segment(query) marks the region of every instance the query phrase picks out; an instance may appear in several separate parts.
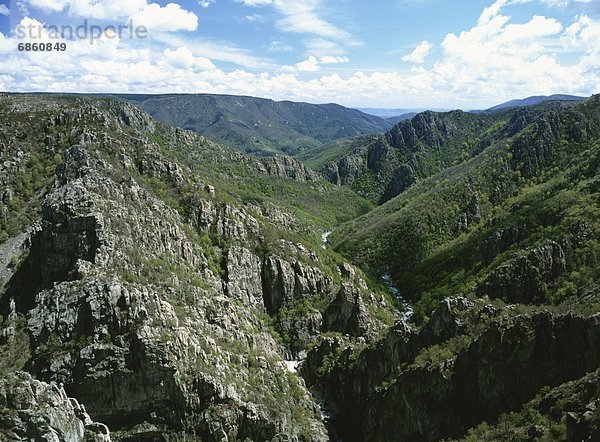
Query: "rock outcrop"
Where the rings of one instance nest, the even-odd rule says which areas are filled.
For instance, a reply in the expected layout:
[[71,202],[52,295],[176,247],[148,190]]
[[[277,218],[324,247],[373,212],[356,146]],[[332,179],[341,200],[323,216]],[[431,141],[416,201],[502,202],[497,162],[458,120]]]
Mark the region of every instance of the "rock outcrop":
[[[600,359],[597,347],[600,336],[600,316],[582,317],[570,315],[553,315],[547,312],[511,316],[490,306],[459,298],[444,302],[419,332],[400,322],[377,343],[362,350],[354,348],[343,340],[326,338],[310,352],[304,369],[307,383],[333,411],[330,423],[344,440],[400,441],[405,440],[431,440],[460,435],[475,423],[494,420],[500,413],[518,409],[544,386],[554,386],[577,379],[596,369]],[[473,336],[474,326],[481,331]]]
[[83,406],[77,400],[68,397],[63,387],[55,384],[48,384],[34,379],[28,374],[21,371],[4,378],[0,378],[0,439],[8,441],[23,441],[38,440],[62,442],[111,442],[110,432],[104,424],[93,422]]
[[566,257],[562,246],[556,242],[551,241],[544,245],[531,249],[527,255],[518,257],[511,262],[503,265],[494,270],[492,274],[476,288],[479,293],[495,298],[501,298],[509,302],[518,303],[540,303],[546,300],[546,284],[550,283],[566,270]]

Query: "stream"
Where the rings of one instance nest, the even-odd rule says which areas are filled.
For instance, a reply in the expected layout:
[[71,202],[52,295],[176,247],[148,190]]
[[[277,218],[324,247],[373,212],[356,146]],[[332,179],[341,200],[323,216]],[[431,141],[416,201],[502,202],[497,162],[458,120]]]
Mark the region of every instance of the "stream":
[[[383,282],[392,295],[404,306],[404,310],[402,312],[398,312],[402,320],[407,321],[411,318],[414,312],[413,306],[407,298],[401,293],[400,289],[395,286],[391,277],[389,273],[385,273],[382,278]],[[326,231],[321,235],[322,245],[323,249],[326,249],[328,244],[328,239],[332,232],[333,231]]]
[[331,235],[332,231],[327,231],[323,233],[321,237],[322,241],[322,245],[323,249],[326,249],[328,244],[328,237]]
[[407,321],[413,316],[414,310],[412,304],[403,296],[401,292],[394,284],[390,275],[386,273],[382,278],[383,282],[396,299],[402,303],[404,307],[404,311],[400,313],[402,320]]

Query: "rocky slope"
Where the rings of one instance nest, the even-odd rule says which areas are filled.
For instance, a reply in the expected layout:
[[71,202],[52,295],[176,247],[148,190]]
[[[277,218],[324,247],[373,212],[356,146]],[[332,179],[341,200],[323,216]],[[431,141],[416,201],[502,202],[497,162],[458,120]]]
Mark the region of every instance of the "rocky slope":
[[28,373],[18,372],[0,380],[0,436],[2,440],[17,441],[23,440],[68,441],[110,442],[111,438],[108,428],[103,424],[93,422],[86,412],[85,407],[72,398],[68,398],[63,387],[55,384],[51,385],[33,379]]
[[[377,208],[346,187],[328,183],[302,163],[285,156],[256,158],[216,144],[195,133],[162,125],[129,104],[93,98],[25,96],[0,97],[0,424],[0,438],[79,440],[326,441],[548,440],[593,441],[598,437],[600,338],[599,243],[600,102],[598,96],[577,105],[546,105],[487,116],[426,113],[382,136],[369,137],[372,144],[357,157],[372,155],[380,177],[402,174],[412,184]],[[320,151],[319,158],[340,161],[347,157],[344,145],[336,152]],[[394,295],[413,302],[414,315],[401,314],[402,304]],[[358,173],[352,185],[374,183]],[[364,138],[351,140],[352,149],[362,149]],[[372,195],[384,195],[378,183]],[[388,153],[374,155],[376,145]]]
[[[327,433],[316,401],[284,359],[294,359],[319,333],[340,327],[362,337],[376,334],[391,317],[392,310],[381,291],[370,291],[358,271],[317,245],[312,252],[308,224],[285,211],[289,206],[269,197],[272,187],[300,188],[318,195],[327,185],[306,168],[287,158],[254,160],[215,145],[194,134],[162,126],[130,105],[100,100],[20,96],[5,98],[0,105],[3,199],[2,246],[2,374],[25,369],[41,381],[62,383],[68,394],[84,404],[92,417],[108,425],[115,440],[152,440],[190,437],[205,440],[327,440]],[[254,190],[253,199],[233,193],[238,185],[248,189],[247,180],[256,181],[264,191]],[[219,181],[201,172],[210,168]]]
[[[581,316],[570,313],[552,313],[548,310],[516,312],[514,306],[501,306],[479,301],[473,302],[463,298],[448,298],[433,314],[430,321],[418,330],[400,322],[375,343],[363,349],[338,338],[325,338],[310,351],[305,369],[307,384],[320,394],[332,410],[335,427],[343,440],[425,440],[432,441],[463,434],[470,427],[480,422],[495,420],[504,411],[517,410],[543,387],[553,387],[580,378],[597,369],[600,359],[597,349],[600,336],[600,315]],[[562,404],[553,411],[556,420],[570,418],[566,413],[575,412],[572,404]],[[585,429],[580,429],[583,440],[599,427],[592,425]],[[539,426],[540,436],[551,431],[550,426]]]
[[417,182],[449,167],[473,157],[489,144],[494,132],[493,125],[506,115],[473,114],[456,111],[443,114],[427,111],[399,123],[384,135],[373,139],[363,139],[362,143],[353,142],[340,158],[329,159],[317,165],[325,177],[335,184],[352,186],[358,193],[380,203],[387,201],[403,192]]

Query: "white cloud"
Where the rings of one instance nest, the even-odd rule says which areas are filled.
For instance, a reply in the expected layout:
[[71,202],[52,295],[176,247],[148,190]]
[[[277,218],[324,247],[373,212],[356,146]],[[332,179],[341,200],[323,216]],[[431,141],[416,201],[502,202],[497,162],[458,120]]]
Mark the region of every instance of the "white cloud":
[[290,52],[294,50],[294,47],[287,43],[278,40],[274,40],[269,44],[268,51],[271,52]]
[[142,10],[130,17],[135,25],[142,25],[152,30],[165,32],[182,30],[193,31],[198,28],[198,17],[192,12],[182,9],[180,5],[176,3],[170,3],[163,7],[155,3],[148,5]]
[[33,7],[56,12],[66,11],[73,16],[90,18],[95,19],[111,19],[126,18],[144,9],[148,5],[146,0],[130,0],[126,1],[118,0],[105,0],[101,2],[92,0],[27,0],[28,4]]
[[323,38],[332,39],[349,46],[361,45],[362,43],[351,34],[335,25],[329,21],[321,17],[318,11],[320,0],[235,0],[239,3],[252,7],[269,5],[275,7],[283,17],[277,20],[276,24],[279,29],[285,32],[308,34],[312,34]]
[[10,11],[7,6],[3,5],[0,5],[0,15],[3,15],[8,16],[10,13]]
[[[84,18],[106,20],[117,20],[130,17],[136,25],[143,25],[152,30],[169,32],[182,30],[193,31],[198,28],[198,17],[193,12],[185,10],[177,3],[169,3],[163,7],[156,3],[149,3],[145,0],[104,0],[100,1],[96,0],[26,0],[30,6],[48,11],[57,12],[65,11],[72,16]],[[200,0],[209,3],[213,0]]]
[[153,34],[153,40],[171,47],[188,47],[194,55],[208,58],[212,60],[216,60],[231,63],[251,69],[275,69],[276,65],[271,60],[254,55],[250,51],[236,46],[228,42],[216,42],[203,39],[183,38],[169,34],[163,33]]
[[192,52],[186,47],[182,47],[175,50],[166,49],[164,52],[165,61],[170,65],[176,68],[189,69],[196,71],[204,71],[216,69],[216,66],[207,58],[194,56]]
[[63,0],[28,0],[27,3],[34,7],[47,10],[54,11],[61,11],[67,8],[71,2]]
[[258,14],[251,14],[245,16],[245,19],[250,22],[259,22],[263,21],[264,17],[262,15]]
[[316,38],[314,39],[310,39],[304,42],[306,49],[306,55],[324,56],[333,55],[342,56],[346,54],[347,52],[340,44],[334,41],[329,40],[320,38]]
[[406,62],[410,62],[418,64],[421,64],[425,62],[425,60],[431,51],[433,45],[427,41],[423,41],[411,52],[413,53],[403,56],[401,59]]
[[340,56],[325,56],[318,58],[312,55],[305,60],[296,64],[295,67],[285,66],[283,70],[285,72],[315,72],[319,70],[321,64],[338,64],[349,63],[349,58]]
[[318,2],[317,0],[274,0],[274,4],[284,17],[277,22],[279,28],[287,32],[314,34],[326,38],[331,38],[348,42],[355,40],[349,33],[337,27],[331,23],[323,19],[317,14],[316,9]]
[[590,4],[594,1],[592,0],[540,0],[540,2],[552,7],[566,7],[571,5],[582,4]]
[[307,72],[314,72],[319,70],[319,64],[317,59],[313,56],[309,56],[306,60],[296,64],[295,67],[296,67],[298,71]]
[[203,8],[206,8],[210,6],[210,5],[215,3],[217,1],[215,0],[200,0],[198,1],[199,5]]

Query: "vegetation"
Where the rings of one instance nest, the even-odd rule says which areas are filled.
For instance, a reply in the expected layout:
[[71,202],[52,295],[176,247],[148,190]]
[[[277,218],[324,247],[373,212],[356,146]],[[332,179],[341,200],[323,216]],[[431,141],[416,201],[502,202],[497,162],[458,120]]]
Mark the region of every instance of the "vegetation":
[[[416,322],[424,320],[442,298],[459,294],[500,296],[493,286],[484,284],[504,265],[521,265],[525,258],[552,241],[559,244],[565,254],[566,268],[558,274],[541,276],[534,282],[540,293],[537,302],[557,304],[575,295],[595,290],[598,276],[599,189],[597,183],[599,141],[596,133],[600,116],[596,97],[575,107],[557,110],[539,109],[529,124],[513,136],[495,142],[470,160],[442,171],[420,182],[393,200],[335,230],[330,239],[334,248],[379,275],[390,274],[401,291],[416,302]],[[511,128],[498,126],[492,130],[496,133],[506,133]],[[536,143],[540,145],[539,152],[530,150]]]

